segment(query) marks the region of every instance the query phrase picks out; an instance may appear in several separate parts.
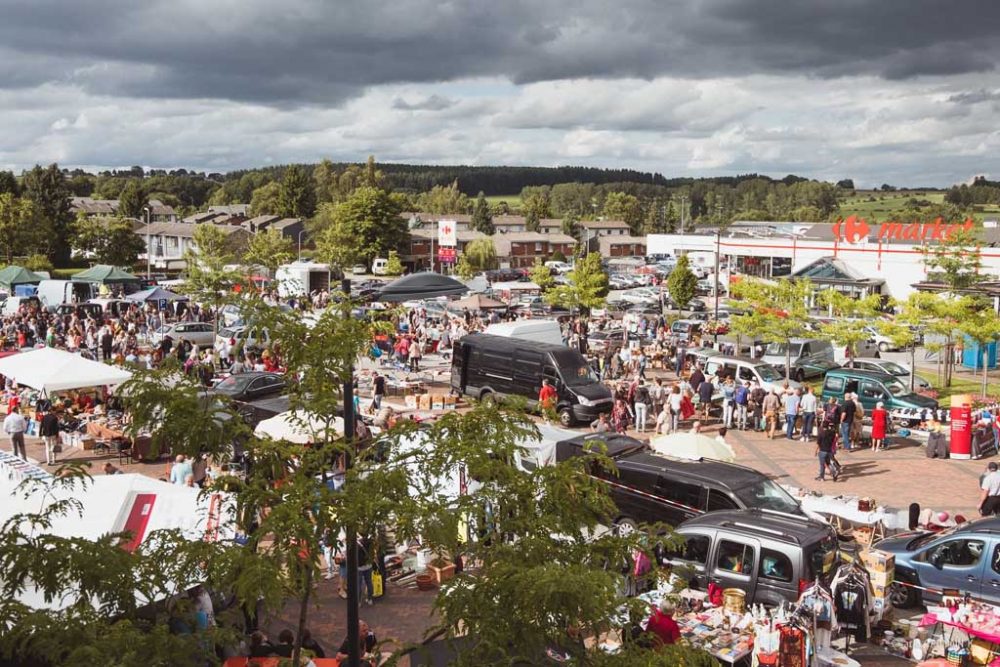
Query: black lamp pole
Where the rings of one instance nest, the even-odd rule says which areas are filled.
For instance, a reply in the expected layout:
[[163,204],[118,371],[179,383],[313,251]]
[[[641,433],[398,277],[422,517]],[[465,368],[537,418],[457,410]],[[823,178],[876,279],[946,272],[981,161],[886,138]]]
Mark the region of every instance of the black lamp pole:
[[[347,613],[348,667],[360,667],[359,604],[359,580],[357,542],[357,528],[352,522],[345,527],[346,568],[347,572]],[[353,379],[353,359],[349,364],[349,372],[343,387],[343,413],[344,435],[347,451],[345,457],[345,469],[351,466],[354,452],[352,451],[355,429],[355,421]],[[345,277],[342,281],[342,289],[345,299],[350,299],[351,289],[351,280]]]

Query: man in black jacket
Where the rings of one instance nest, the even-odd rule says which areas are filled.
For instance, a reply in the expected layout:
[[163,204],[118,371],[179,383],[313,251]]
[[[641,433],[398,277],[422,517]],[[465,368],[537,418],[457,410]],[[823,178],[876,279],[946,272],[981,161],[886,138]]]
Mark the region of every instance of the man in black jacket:
[[46,465],[54,465],[56,462],[56,455],[55,448],[58,441],[58,437],[60,429],[58,418],[55,413],[50,410],[44,412],[40,423],[40,433],[45,447],[46,455]]

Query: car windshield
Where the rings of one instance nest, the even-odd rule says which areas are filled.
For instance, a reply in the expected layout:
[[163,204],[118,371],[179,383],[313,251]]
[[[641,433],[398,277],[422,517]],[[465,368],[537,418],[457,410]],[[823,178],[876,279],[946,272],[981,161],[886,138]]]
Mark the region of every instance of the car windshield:
[[772,382],[780,380],[784,378],[783,373],[779,372],[775,367],[769,364],[761,364],[763,365],[756,366],[755,369],[762,380],[766,382]]
[[802,345],[801,343],[795,343],[789,344],[774,342],[768,345],[765,352],[766,355],[771,356],[785,355],[787,350],[790,348],[791,352],[791,358],[794,359],[799,356]]
[[759,508],[788,513],[801,514],[801,509],[799,503],[779,485],[769,479],[762,479],[747,486],[734,490],[735,495],[748,508]]
[[223,338],[234,338],[239,334],[239,330],[231,328],[224,328],[219,331],[218,335]]
[[908,390],[903,384],[896,381],[889,381],[885,383],[886,387],[893,396],[901,396],[909,392]]
[[906,376],[910,374],[905,368],[893,362],[881,362],[881,366],[884,371],[895,376]]
[[217,384],[215,388],[218,392],[229,394],[234,394],[242,392],[249,384],[254,377],[247,375],[238,374],[232,375]]
[[563,381],[569,386],[579,386],[601,382],[592,368],[583,358],[573,354],[568,354],[556,353],[555,355]]
[[953,526],[937,532],[931,532],[918,537],[907,545],[908,550],[915,550],[923,547],[924,546],[937,539],[947,537],[956,532],[960,526]]

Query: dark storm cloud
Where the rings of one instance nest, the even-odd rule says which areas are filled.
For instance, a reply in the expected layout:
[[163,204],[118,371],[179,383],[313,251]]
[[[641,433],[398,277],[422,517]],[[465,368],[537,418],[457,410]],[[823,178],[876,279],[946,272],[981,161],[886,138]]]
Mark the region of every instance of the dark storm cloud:
[[207,3],[194,0],[94,0],[69,4],[61,0],[0,0],[0,41],[9,55],[0,66],[0,88],[30,87],[48,82],[71,83],[92,92],[126,96],[230,99],[276,105],[337,104],[374,85],[405,82],[426,83],[481,76],[502,76],[519,83],[575,78],[790,74],[826,77],[873,75],[894,79],[993,70],[1000,54],[1000,3],[987,0],[944,2],[937,0],[631,0],[558,3],[517,0],[443,3],[435,0],[378,3],[348,0],[243,1],[235,3]]

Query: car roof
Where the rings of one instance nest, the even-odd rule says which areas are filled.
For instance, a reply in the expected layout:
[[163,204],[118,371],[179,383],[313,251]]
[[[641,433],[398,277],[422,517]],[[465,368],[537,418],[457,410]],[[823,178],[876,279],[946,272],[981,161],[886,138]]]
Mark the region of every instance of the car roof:
[[274,377],[281,378],[282,376],[277,373],[266,371],[247,371],[231,375],[229,377],[247,377],[252,379],[256,379],[258,377]]
[[853,362],[865,362],[869,363],[880,364],[888,362],[893,363],[891,360],[871,357],[855,357]]
[[857,369],[853,369],[845,367],[833,368],[827,372],[827,376],[833,375],[837,376],[841,375],[852,376],[881,380],[896,380],[896,377],[889,373],[881,371],[876,371]]
[[662,472],[676,473],[704,483],[724,481],[729,488],[737,489],[767,477],[755,469],[737,464],[709,459],[693,460],[676,459],[643,451],[622,458],[617,461],[618,468],[658,474]]
[[612,459],[622,454],[645,446],[644,442],[628,436],[612,433],[595,433],[593,434],[582,434],[576,437],[561,440],[556,443],[557,451],[557,460],[563,460],[571,457],[578,452],[583,451],[586,445],[599,442],[604,444],[606,448],[605,454]]
[[981,532],[1000,533],[1000,517],[992,516],[994,517],[986,517],[970,521],[958,527],[955,532]]
[[750,537],[762,537],[793,544],[802,544],[822,540],[830,534],[829,525],[808,517],[760,509],[714,511],[693,517],[681,524],[681,528],[698,527],[724,528],[728,531]]
[[710,355],[710,360],[713,362],[738,362],[750,365],[751,366],[762,366],[764,365],[771,366],[771,364],[760,359],[752,359],[748,357],[740,356]]

